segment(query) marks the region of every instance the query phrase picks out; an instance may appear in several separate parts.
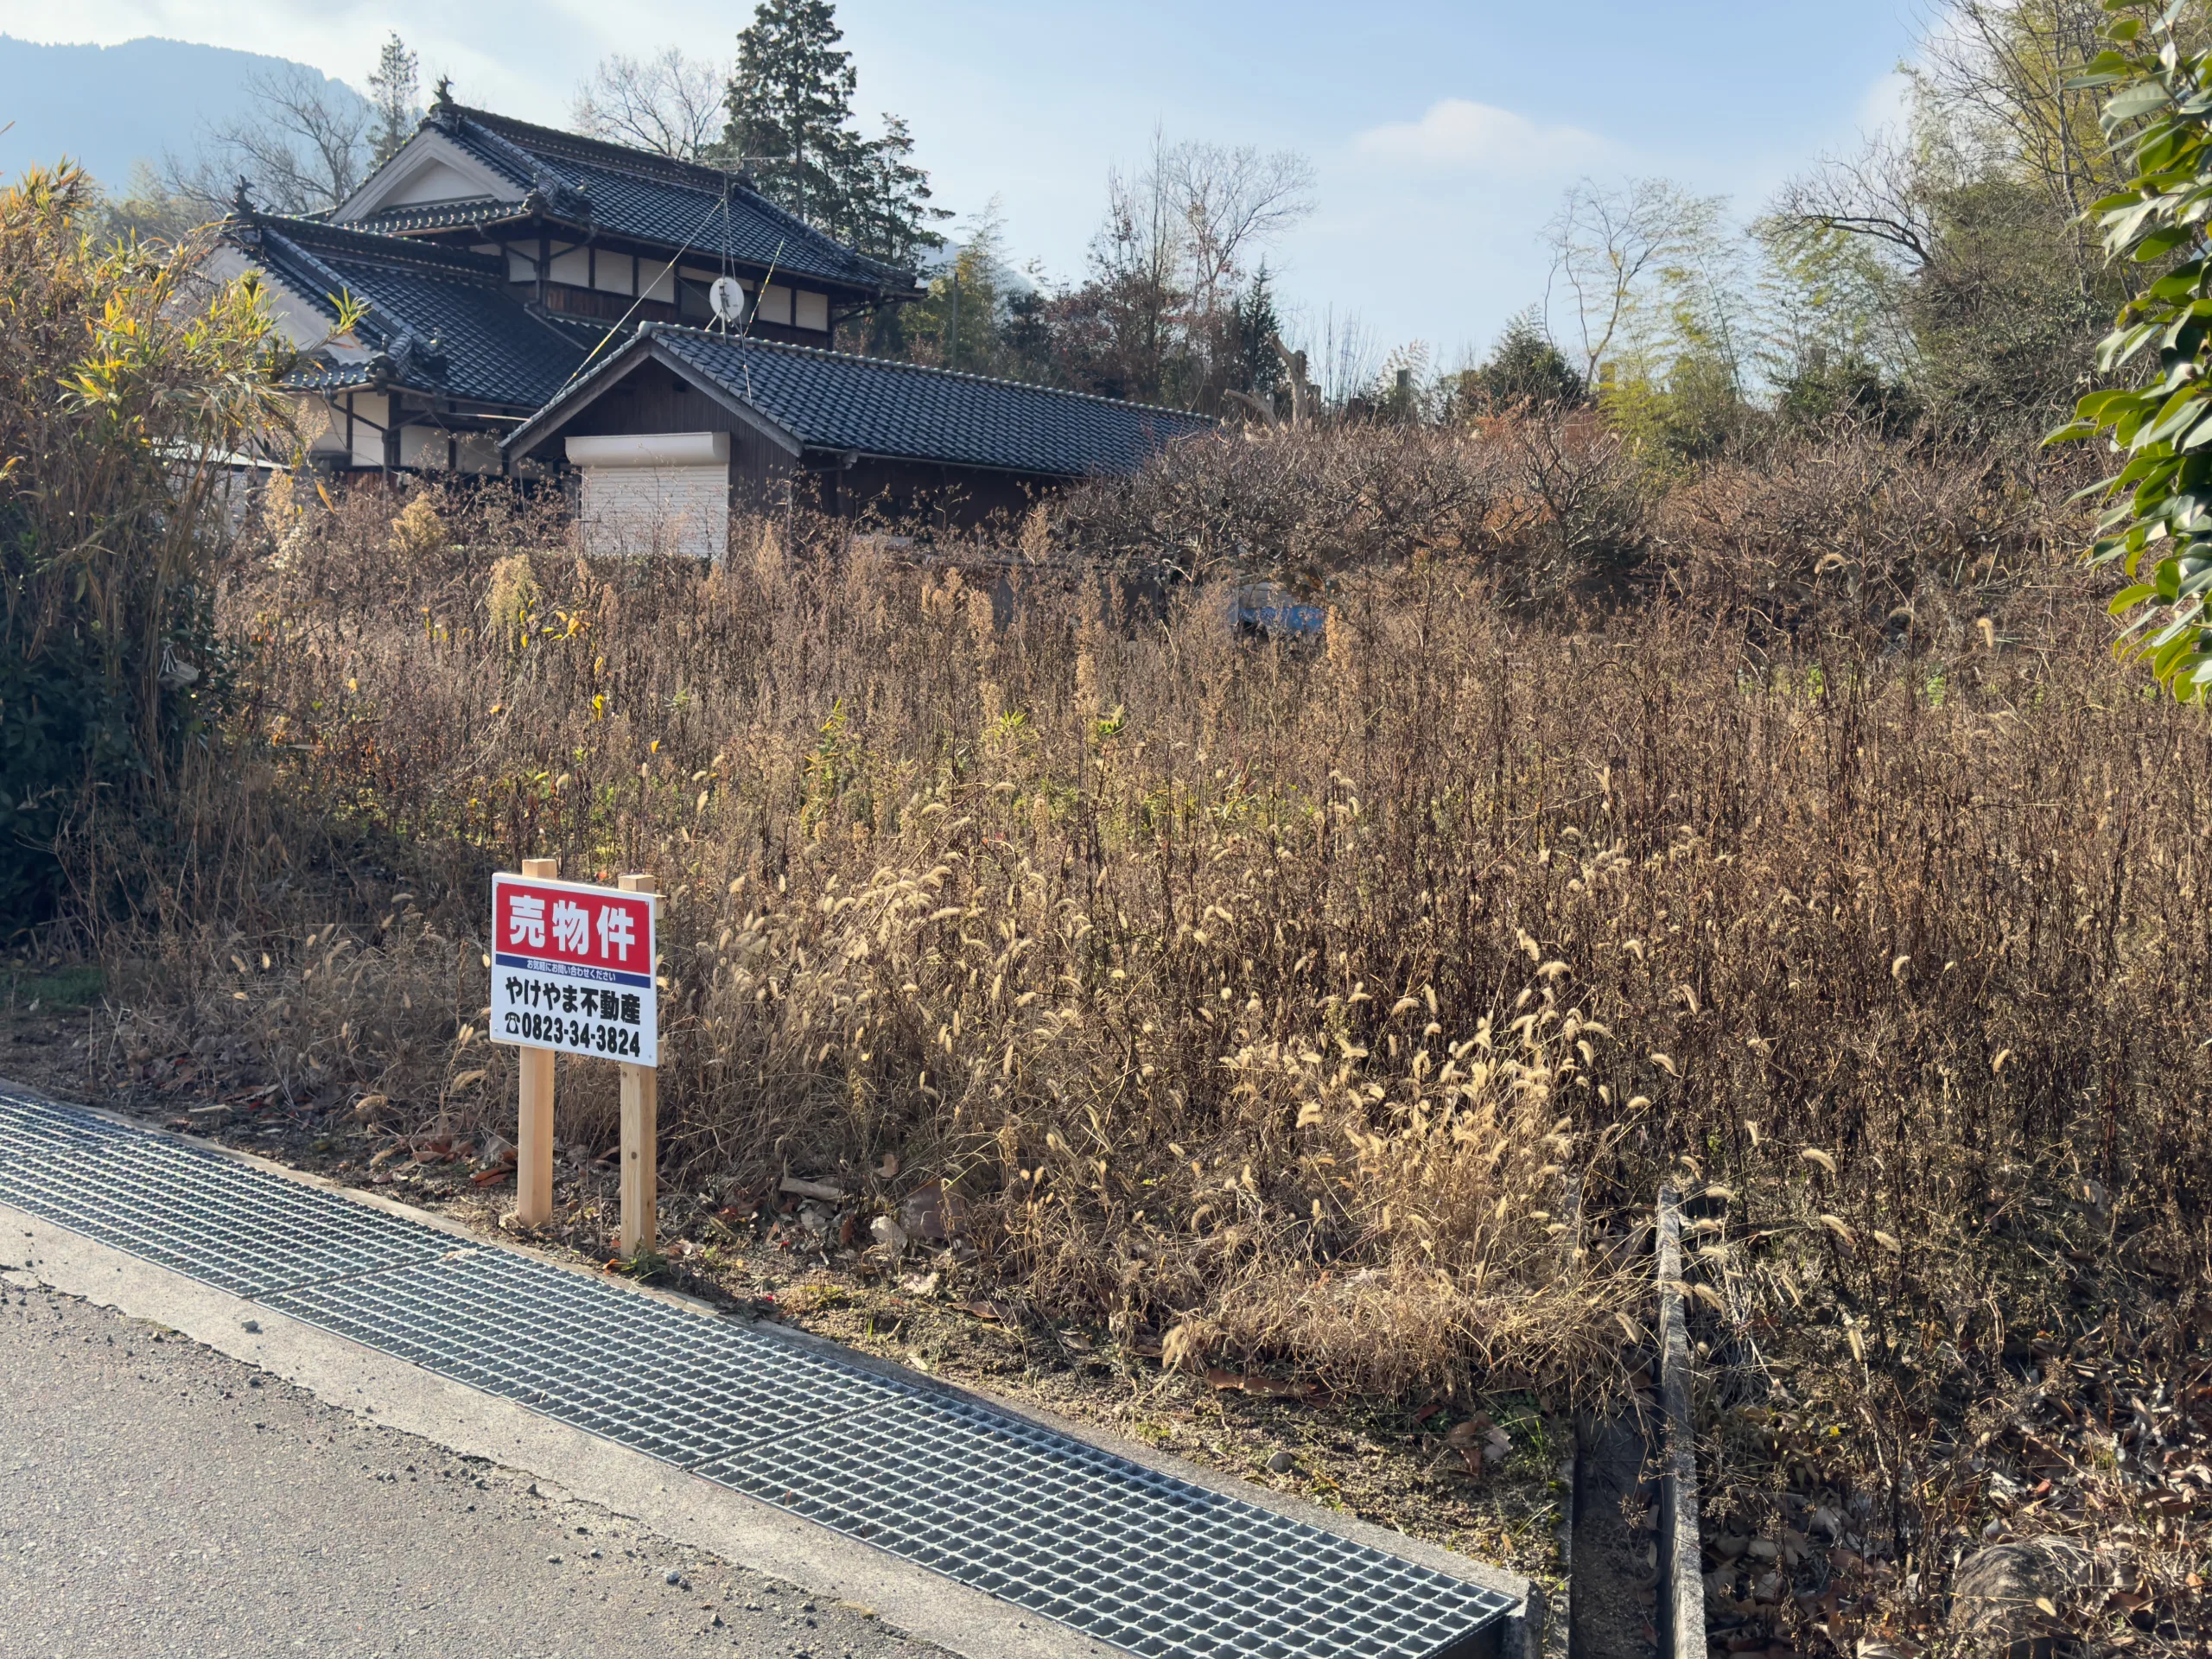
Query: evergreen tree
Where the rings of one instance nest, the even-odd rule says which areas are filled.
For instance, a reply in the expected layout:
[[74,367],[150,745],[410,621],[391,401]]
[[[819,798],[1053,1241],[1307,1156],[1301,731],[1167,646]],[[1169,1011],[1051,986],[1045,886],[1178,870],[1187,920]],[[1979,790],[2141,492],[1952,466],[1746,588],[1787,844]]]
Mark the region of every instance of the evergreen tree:
[[1233,299],[1230,310],[1231,328],[1224,360],[1223,389],[1240,391],[1269,403],[1282,380],[1282,365],[1276,350],[1282,324],[1274,302],[1270,274],[1262,261],[1248,287]]
[[902,268],[913,268],[925,252],[944,246],[944,238],[931,226],[952,215],[931,205],[928,174],[912,162],[913,143],[904,118],[885,112],[883,136],[862,146],[849,213],[842,228],[844,238],[860,252]]
[[812,223],[827,226],[849,218],[863,147],[850,127],[857,76],[829,0],[760,0],[752,22],[738,36],[739,54],[727,96],[729,118],[724,140],[737,163],[750,172],[763,194]]
[[423,113],[418,103],[418,55],[406,48],[401,37],[394,31],[382,48],[376,69],[368,77],[373,119],[371,134],[372,167],[381,165],[408,141],[419,122]]
[[930,205],[928,175],[912,162],[913,141],[905,121],[887,112],[881,137],[865,140],[852,124],[857,74],[829,0],[760,0],[752,22],[740,34],[737,64],[728,87],[724,148],[731,162],[749,172],[762,194],[867,255],[911,269],[923,252],[943,245],[932,226],[950,215]]
[[1580,404],[1586,394],[1585,383],[1545,332],[1534,306],[1510,319],[1487,361],[1467,375],[1465,391],[1497,407],[1525,402],[1541,406]]

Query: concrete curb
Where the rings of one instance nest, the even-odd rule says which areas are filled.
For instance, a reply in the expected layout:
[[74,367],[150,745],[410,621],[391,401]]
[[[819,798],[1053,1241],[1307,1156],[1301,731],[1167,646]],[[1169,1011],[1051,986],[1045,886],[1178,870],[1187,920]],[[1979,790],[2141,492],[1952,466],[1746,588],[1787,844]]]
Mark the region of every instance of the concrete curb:
[[1693,1358],[1688,1334],[1681,1243],[1681,1221],[1677,1196],[1670,1187],[1658,1193],[1656,1275],[1661,1325],[1660,1386],[1662,1443],[1659,1541],[1660,1572],[1656,1611],[1662,1653],[1669,1659],[1706,1659],[1705,1587],[1701,1570],[1698,1483],[1690,1398]]
[[[868,1606],[906,1633],[973,1659],[1127,1659],[1119,1649],[684,1471],[74,1233],[0,1202],[0,1267],[20,1265],[54,1288],[176,1330],[216,1351],[270,1371],[334,1404],[467,1455],[486,1458],[643,1522],[671,1538],[825,1595]],[[762,1332],[918,1387],[976,1399],[1144,1466],[1497,1592],[1518,1604],[1470,1653],[1495,1652],[1503,1659],[1538,1659],[1544,1650],[1545,1599],[1531,1580],[1445,1548],[1166,1455],[1136,1440],[992,1393],[966,1389],[807,1332],[764,1323]],[[699,1299],[600,1275],[439,1216],[208,1141],[157,1129],[122,1114],[55,1101],[107,1121],[217,1153],[245,1166],[426,1225],[477,1248],[505,1249],[712,1319],[728,1317]],[[52,1097],[0,1078],[0,1089],[41,1100]]]
[[0,1265],[19,1266],[51,1287],[168,1328],[307,1389],[322,1400],[467,1456],[483,1458],[643,1523],[666,1536],[825,1596],[870,1608],[906,1634],[975,1659],[1124,1659],[1117,1649],[651,1458],[429,1372],[0,1205]]

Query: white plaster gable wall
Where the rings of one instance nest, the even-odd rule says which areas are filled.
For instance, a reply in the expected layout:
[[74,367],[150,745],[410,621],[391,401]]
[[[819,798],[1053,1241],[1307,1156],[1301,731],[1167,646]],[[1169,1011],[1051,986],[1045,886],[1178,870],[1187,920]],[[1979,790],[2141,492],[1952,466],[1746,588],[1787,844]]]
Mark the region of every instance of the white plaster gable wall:
[[519,201],[525,192],[487,168],[433,127],[420,130],[332,215],[336,223],[353,223],[392,207],[431,201],[489,198],[505,201]]
[[442,162],[432,160],[410,175],[385,196],[382,205],[387,207],[467,200],[483,194],[467,176]]

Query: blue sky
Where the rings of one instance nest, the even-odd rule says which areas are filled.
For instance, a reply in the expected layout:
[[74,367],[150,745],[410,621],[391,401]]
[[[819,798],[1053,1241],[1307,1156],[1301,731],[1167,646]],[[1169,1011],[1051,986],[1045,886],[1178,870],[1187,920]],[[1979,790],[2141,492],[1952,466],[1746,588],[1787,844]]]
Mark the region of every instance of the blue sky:
[[[968,212],[999,198],[1012,251],[1064,276],[1078,274],[1109,167],[1140,158],[1153,133],[1304,151],[1319,175],[1317,211],[1274,255],[1287,298],[1317,322],[1325,307],[1357,315],[1383,347],[1420,337],[1444,360],[1487,343],[1512,313],[1541,296],[1547,268],[1537,232],[1567,183],[1658,173],[1752,211],[1780,181],[1823,152],[1848,148],[1896,109],[1897,61],[1910,54],[1923,9],[1912,0],[1607,0],[1319,4],[1300,1],[1042,6],[996,0],[842,0],[837,9],[861,73],[861,111],[895,110],[909,120],[943,204]],[[385,31],[396,28],[422,54],[426,78],[448,72],[462,100],[563,124],[577,84],[602,54],[680,45],[698,56],[726,57],[750,7],[685,0],[398,0],[375,5],[308,0],[0,0],[0,32],[30,40],[114,42],[148,34],[279,54],[359,83]]]

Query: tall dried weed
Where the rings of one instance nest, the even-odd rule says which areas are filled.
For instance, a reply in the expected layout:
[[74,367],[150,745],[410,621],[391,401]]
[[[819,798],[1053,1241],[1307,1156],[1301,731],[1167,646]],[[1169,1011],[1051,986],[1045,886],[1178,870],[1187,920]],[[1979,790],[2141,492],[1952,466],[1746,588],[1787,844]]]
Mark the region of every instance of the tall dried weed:
[[[965,1195],[979,1264],[1052,1308],[1178,1330],[1198,1350],[1287,1355],[1344,1386],[1605,1379],[1642,1306],[1633,1247],[1661,1179],[1713,1185],[1757,1248],[1713,1268],[1713,1300],[1795,1296],[1874,1322],[1899,1364],[1929,1319],[1971,1332],[2005,1269],[1975,1242],[1991,1214],[2094,1182],[2110,1243],[2177,1263],[2176,1339],[2202,1315],[2212,1147],[2200,1109],[2209,939],[2201,830],[2212,810],[2203,720],[2152,701],[2098,652],[2076,579],[2029,549],[1973,607],[1999,620],[1894,649],[1658,597],[1581,632],[1502,607],[1480,548],[1440,549],[1338,576],[1324,648],[1238,639],[1217,589],[1135,616],[1060,564],[976,557],[901,564],[830,524],[761,524],[717,567],[582,562],[553,522],[495,493],[389,499],[365,492],[280,527],[223,601],[257,665],[232,780],[204,801],[205,849],[129,948],[148,985],[139,1019],[261,1058],[304,1096],[418,1127],[499,1127],[512,1111],[505,1052],[483,1040],[485,874],[544,854],[580,878],[652,870],[665,893],[663,1110],[672,1181],[720,1185],[897,1166]],[[610,1135],[606,1103],[586,1090],[563,1138]],[[1733,530],[1701,555],[1744,569],[1751,531]]]

